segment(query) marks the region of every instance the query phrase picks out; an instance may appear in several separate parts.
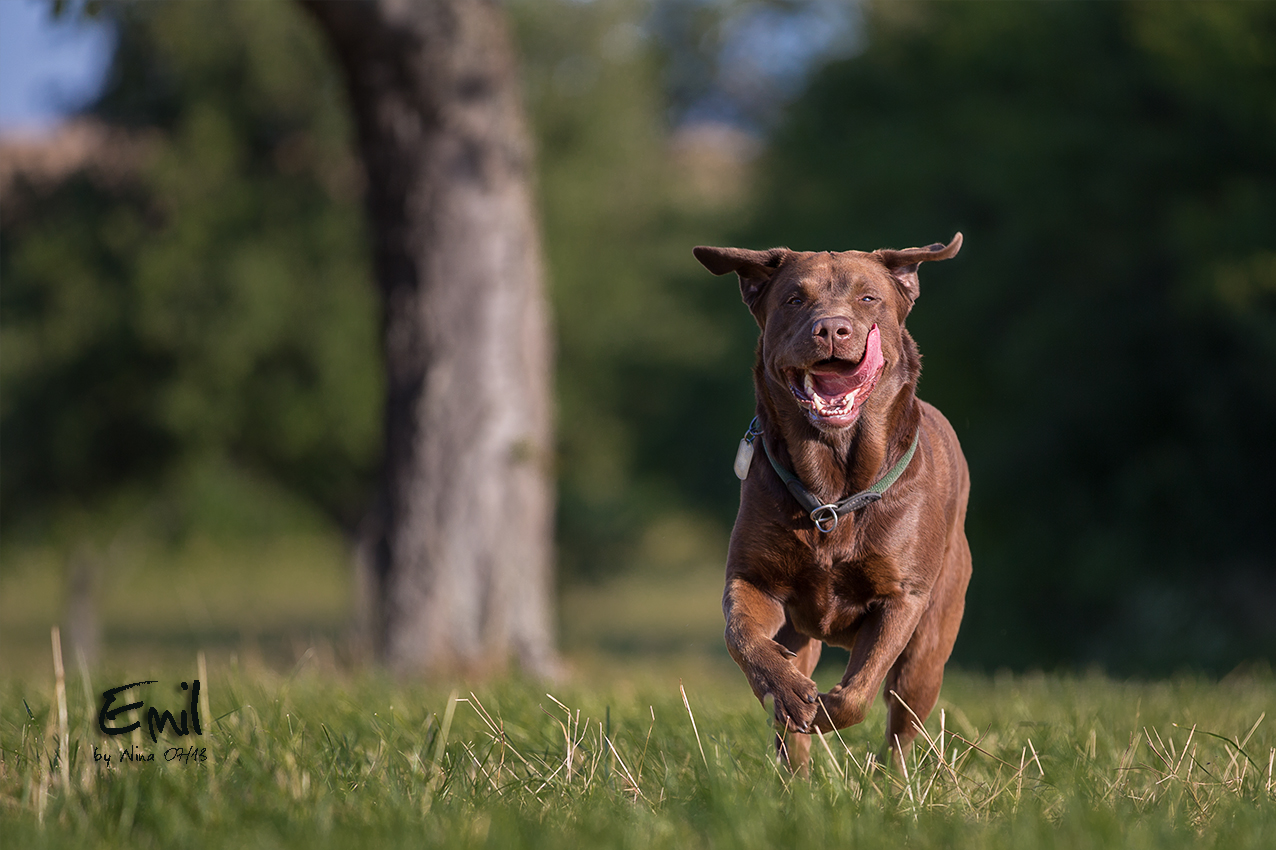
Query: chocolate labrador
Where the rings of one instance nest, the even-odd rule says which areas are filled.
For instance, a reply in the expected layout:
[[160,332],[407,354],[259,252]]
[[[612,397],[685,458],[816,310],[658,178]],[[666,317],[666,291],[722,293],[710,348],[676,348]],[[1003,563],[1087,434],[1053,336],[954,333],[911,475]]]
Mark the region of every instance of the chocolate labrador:
[[[743,298],[761,329],[755,367],[756,417],[741,443],[736,472],[743,479],[739,511],[730,540],[723,600],[728,648],[759,700],[773,697],[779,755],[796,771],[806,772],[812,734],[861,723],[883,682],[888,710],[885,750],[898,765],[938,698],[945,665],[958,633],[972,561],[964,531],[969,485],[967,465],[952,427],[938,410],[914,395],[921,368],[918,348],[903,324],[919,294],[918,265],[955,256],[963,239],[959,232],[950,243],[903,250],[824,252],[697,247],[694,256],[713,274],[737,273]],[[822,694],[811,678],[824,642],[850,650],[849,665],[839,684]]]

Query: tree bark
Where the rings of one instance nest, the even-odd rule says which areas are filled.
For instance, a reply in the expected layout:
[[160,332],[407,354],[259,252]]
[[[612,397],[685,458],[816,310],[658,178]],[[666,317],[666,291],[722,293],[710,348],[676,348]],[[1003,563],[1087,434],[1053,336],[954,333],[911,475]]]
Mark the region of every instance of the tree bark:
[[370,538],[373,644],[382,660],[399,673],[494,672],[514,657],[529,673],[548,674],[557,666],[551,627],[552,493],[551,487],[550,356],[540,248],[532,195],[533,163],[514,55],[503,11],[489,0],[369,0],[365,2],[303,1],[330,39],[347,81],[365,170],[376,274],[383,299],[383,332],[388,383],[383,467]]
[[88,545],[83,545],[76,548],[69,557],[67,576],[67,602],[66,617],[68,644],[74,655],[90,667],[97,662],[101,646],[102,630],[99,615],[99,593],[101,572],[101,556]]

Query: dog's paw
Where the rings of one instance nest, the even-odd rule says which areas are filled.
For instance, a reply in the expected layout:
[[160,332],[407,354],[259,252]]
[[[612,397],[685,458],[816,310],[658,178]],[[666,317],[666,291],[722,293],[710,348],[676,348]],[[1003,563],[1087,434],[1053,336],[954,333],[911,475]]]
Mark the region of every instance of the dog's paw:
[[812,731],[811,727],[817,712],[818,689],[814,682],[806,677],[798,675],[783,684],[773,687],[768,691],[774,700],[774,719],[778,730],[804,733]]
[[855,697],[851,692],[840,685],[833,688],[827,693],[819,694],[817,698],[817,709],[811,725],[813,731],[821,734],[855,725],[863,721],[867,715],[870,702]]

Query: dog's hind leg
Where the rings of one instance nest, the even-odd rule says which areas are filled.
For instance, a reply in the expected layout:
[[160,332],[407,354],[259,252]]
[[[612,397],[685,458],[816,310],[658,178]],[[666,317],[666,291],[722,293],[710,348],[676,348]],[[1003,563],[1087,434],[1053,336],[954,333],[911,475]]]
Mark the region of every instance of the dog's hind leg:
[[886,739],[882,756],[883,763],[889,757],[891,766],[898,770],[918,732],[917,723],[925,721],[937,702],[943,679],[944,667],[953,648],[964,609],[965,592],[970,576],[970,553],[964,535],[959,531],[950,546],[943,573],[932,592],[932,602],[922,617],[911,639],[885,679],[884,698],[888,709]]
[[[807,678],[811,677],[819,659],[823,646],[821,641],[799,634],[787,621],[773,640],[794,654],[790,660],[794,667]],[[788,731],[776,735],[776,746],[777,756],[781,763],[787,765],[792,772],[806,777],[809,773],[809,757],[811,745],[811,735]]]

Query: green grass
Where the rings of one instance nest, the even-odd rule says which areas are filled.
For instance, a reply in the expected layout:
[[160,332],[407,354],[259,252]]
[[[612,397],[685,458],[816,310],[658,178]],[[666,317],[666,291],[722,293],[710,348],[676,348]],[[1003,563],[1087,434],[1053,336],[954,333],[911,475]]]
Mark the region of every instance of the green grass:
[[[450,686],[398,682],[352,668],[339,647],[351,597],[340,542],[318,539],[221,548],[196,545],[171,554],[141,548],[109,564],[102,591],[105,638],[100,664],[82,667],[68,652],[63,727],[48,635],[60,612],[60,565],[48,551],[8,553],[0,578],[0,835],[4,847],[454,847],[813,848],[838,846],[1014,848],[1267,848],[1276,846],[1274,786],[1276,679],[1262,672],[1213,680],[1185,676],[1159,682],[1119,682],[1103,676],[995,676],[953,672],[902,777],[881,771],[868,760],[883,739],[884,713],[880,701],[865,724],[816,744],[810,781],[795,781],[774,764],[768,720],[722,648],[718,566],[627,576],[608,584],[568,588],[560,599],[570,678],[552,687],[514,680]],[[162,710],[182,708],[178,683],[197,677],[206,697],[202,764],[163,760],[167,749],[192,743],[193,736],[109,740],[96,728],[101,691],[130,681],[160,680],[140,695]],[[157,761],[118,764],[119,747],[135,745]],[[839,676],[832,663],[816,671],[825,689]],[[94,748],[116,755],[110,768],[94,760]]]
[[[180,665],[202,650],[213,660],[227,661],[233,656],[258,657],[275,666],[293,663],[309,646],[340,645],[341,635],[351,621],[352,588],[347,547],[337,534],[299,534],[231,543],[196,539],[175,550],[147,541],[123,540],[100,556],[97,601],[104,638],[102,661],[136,669],[138,665]],[[0,548],[0,678],[49,672],[49,626],[67,620],[63,600],[69,554],[56,547]],[[75,657],[68,646],[68,664]]]
[[[1276,735],[1263,719],[1276,691],[1271,678],[1120,683],[1101,677],[952,675],[941,703],[909,760],[907,777],[881,771],[867,756],[878,748],[883,720],[880,704],[867,724],[816,744],[810,781],[794,780],[774,764],[765,716],[740,682],[681,683],[656,679],[542,687],[513,680],[451,691],[347,674],[309,662],[291,673],[214,667],[203,684],[210,703],[202,737],[124,740],[157,761],[104,766],[93,758],[109,746],[96,727],[97,691],[122,682],[68,680],[67,758],[59,758],[60,721],[53,680],[0,685],[0,812],[7,846],[251,847],[336,846],[578,847],[813,847],[850,845],[929,847],[1271,847],[1276,820],[1271,771]],[[164,762],[165,748],[193,743],[207,750],[205,763]],[[173,694],[182,670],[150,688]]]

